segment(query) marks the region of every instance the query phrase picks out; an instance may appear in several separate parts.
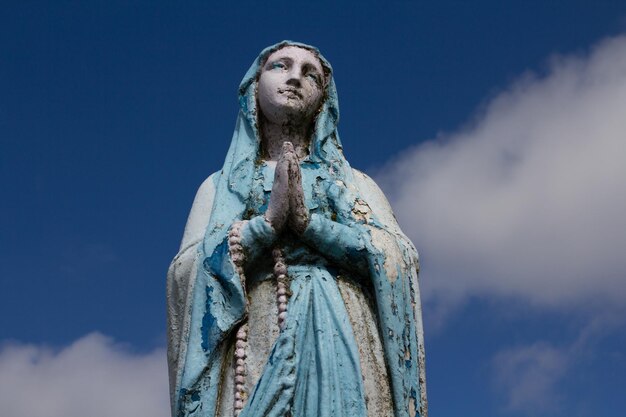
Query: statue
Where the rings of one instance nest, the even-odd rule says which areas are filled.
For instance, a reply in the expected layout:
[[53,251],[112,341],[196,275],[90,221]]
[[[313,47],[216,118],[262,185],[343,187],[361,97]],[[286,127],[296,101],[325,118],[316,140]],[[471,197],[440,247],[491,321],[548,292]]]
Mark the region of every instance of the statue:
[[199,189],[190,214],[179,253],[170,266],[167,283],[168,323],[168,358],[173,417],[306,417],[427,416],[421,312],[417,274],[417,251],[398,226],[387,200],[374,182],[364,174],[351,168],[343,155],[337,129],[339,110],[331,66],[314,47],[285,40],[262,51],[245,75],[239,89],[240,110],[232,141],[222,170],[210,176]]

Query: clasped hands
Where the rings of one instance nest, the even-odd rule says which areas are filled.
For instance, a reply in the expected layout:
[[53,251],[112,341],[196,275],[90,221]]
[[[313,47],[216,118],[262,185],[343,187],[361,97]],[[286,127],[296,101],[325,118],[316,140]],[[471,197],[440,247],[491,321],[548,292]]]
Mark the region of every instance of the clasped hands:
[[298,157],[291,142],[284,142],[276,165],[273,185],[270,197],[268,208],[265,214],[265,218],[277,233],[281,233],[287,226],[298,234],[302,234],[305,230],[309,221],[309,212],[305,204],[302,183],[302,177]]

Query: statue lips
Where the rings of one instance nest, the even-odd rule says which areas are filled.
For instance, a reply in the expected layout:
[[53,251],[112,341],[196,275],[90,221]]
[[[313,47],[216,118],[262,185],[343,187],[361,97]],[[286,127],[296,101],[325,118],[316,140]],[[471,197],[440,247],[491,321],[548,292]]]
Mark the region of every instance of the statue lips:
[[287,88],[279,88],[278,90],[279,94],[286,95],[289,97],[296,97],[300,99],[304,99],[302,94],[298,89],[289,87]]

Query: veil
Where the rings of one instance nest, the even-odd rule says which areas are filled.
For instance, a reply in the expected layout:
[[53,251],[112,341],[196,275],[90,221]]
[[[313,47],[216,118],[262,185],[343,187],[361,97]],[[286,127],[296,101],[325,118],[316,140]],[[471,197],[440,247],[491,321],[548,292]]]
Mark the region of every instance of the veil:
[[[230,146],[223,167],[217,174],[215,185],[215,197],[204,237],[198,248],[198,269],[189,277],[185,305],[171,306],[167,311],[176,311],[169,327],[179,329],[176,337],[176,350],[170,359],[170,372],[175,372],[171,389],[173,416],[182,417],[193,411],[205,410],[197,415],[213,416],[219,399],[220,383],[229,338],[246,317],[246,294],[228,250],[228,231],[232,224],[246,218],[247,200],[251,190],[255,168],[260,158],[260,138],[257,121],[257,77],[260,67],[271,53],[285,46],[297,46],[311,50],[317,55],[328,74],[323,104],[316,118],[309,158],[323,176],[329,190],[329,197],[337,214],[335,221],[362,230],[367,248],[365,252],[375,293],[379,324],[383,335],[385,355],[390,377],[396,417],[404,416],[425,415],[425,387],[419,375],[423,374],[423,342],[421,338],[421,313],[414,306],[419,304],[419,291],[417,287],[416,252],[408,239],[374,217],[367,221],[368,230],[364,220],[357,218],[354,211],[356,202],[367,204],[368,198],[352,185],[355,181],[353,172],[345,158],[337,131],[339,116],[338,99],[331,66],[315,47],[295,42],[284,41],[263,50],[246,73],[239,87],[239,99],[240,109]],[[385,267],[386,254],[377,247],[371,228],[390,233],[399,255],[398,277],[389,277]]]

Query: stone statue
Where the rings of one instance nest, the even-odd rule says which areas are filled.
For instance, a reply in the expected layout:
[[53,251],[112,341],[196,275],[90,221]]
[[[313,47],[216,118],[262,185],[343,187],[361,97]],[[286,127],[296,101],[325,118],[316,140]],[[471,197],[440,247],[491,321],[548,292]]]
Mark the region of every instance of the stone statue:
[[427,416],[421,312],[417,274],[418,254],[409,240],[400,230],[389,205],[379,188],[368,176],[350,167],[343,154],[337,130],[339,115],[338,101],[330,64],[311,46],[285,41],[263,50],[245,75],[239,89],[240,110],[232,141],[222,169],[208,178],[199,188],[186,226],[180,251],[171,264],[167,282],[168,324],[168,358],[173,416],[306,417]]

